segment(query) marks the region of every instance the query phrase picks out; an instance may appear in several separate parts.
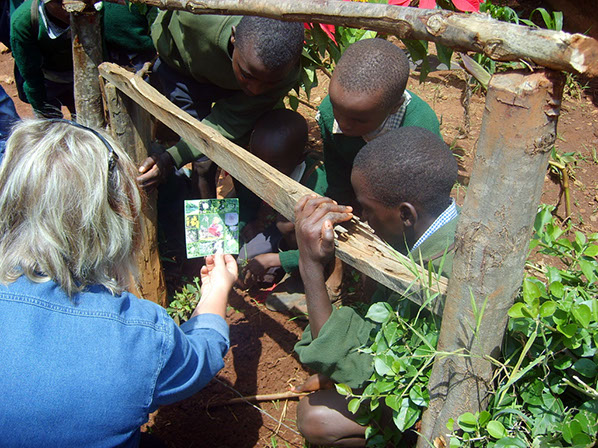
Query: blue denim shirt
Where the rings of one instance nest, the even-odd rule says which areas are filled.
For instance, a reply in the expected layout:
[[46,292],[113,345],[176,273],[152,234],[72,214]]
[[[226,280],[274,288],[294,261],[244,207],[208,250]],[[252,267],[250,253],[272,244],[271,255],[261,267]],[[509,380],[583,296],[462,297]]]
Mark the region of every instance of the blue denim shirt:
[[148,414],[162,405],[178,401],[197,393],[223,366],[223,357],[229,348],[228,327],[222,316],[206,314],[195,317],[179,327],[160,306],[127,293],[114,297],[104,287],[92,287],[70,299],[58,285],[52,282],[35,283],[23,276],[15,282],[0,288],[0,447],[134,447],[139,443],[139,427],[147,421]]

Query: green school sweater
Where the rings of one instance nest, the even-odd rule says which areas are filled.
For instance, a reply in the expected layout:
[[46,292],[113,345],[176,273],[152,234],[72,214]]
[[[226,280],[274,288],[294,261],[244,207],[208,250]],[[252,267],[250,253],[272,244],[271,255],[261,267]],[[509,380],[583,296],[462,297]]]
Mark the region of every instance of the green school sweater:
[[[323,140],[324,154],[324,159],[329,187],[326,196],[330,197],[342,204],[353,205],[355,201],[355,194],[350,182],[351,172],[354,160],[357,154],[366,143],[361,137],[350,137],[343,134],[333,134],[334,116],[329,96],[326,96],[319,107],[319,117],[318,122]],[[415,126],[425,128],[441,137],[437,116],[428,104],[410,91],[411,100],[407,107],[401,127]]]
[[[29,102],[35,111],[44,112],[47,98],[44,82],[44,70],[54,72],[68,73],[73,71],[72,48],[70,31],[55,39],[50,39],[46,28],[41,17],[37,18],[39,25],[37,30],[32,29],[31,18],[31,6],[32,0],[27,0],[17,8],[11,18],[11,43],[13,58],[24,80],[23,88]],[[103,6],[103,29],[104,43],[115,48],[123,48],[130,51],[150,51],[153,47],[149,32],[148,17],[151,17],[153,8],[145,15],[141,15],[135,6],[130,12],[128,6],[105,2]]]
[[[358,349],[370,345],[370,334],[376,329],[378,324],[368,320],[351,307],[342,307],[338,309],[333,308],[333,312],[322,328],[317,338],[312,338],[309,324],[305,329],[301,339],[295,346],[295,350],[299,356],[301,363],[320,373],[324,374],[336,382],[348,384],[351,388],[362,388],[373,373],[373,359],[371,354],[359,352]],[[458,217],[441,227],[417,248],[412,254],[415,260],[426,260],[431,259],[433,266],[437,269],[442,262],[441,255],[447,252],[444,258],[443,273],[449,278],[454,254],[454,238]],[[401,297],[381,285],[372,297],[371,302],[385,301],[392,302],[397,300]]]
[[[215,102],[210,114],[201,121],[215,129],[231,141],[242,145],[247,142],[250,133],[259,117],[264,113],[274,108],[277,104],[296,84],[300,70],[299,65],[269,92],[258,96],[247,96],[241,89],[234,75],[229,45],[232,27],[237,25],[242,18],[238,16],[199,15],[181,11],[161,11],[152,27],[152,37],[160,58],[171,67],[187,77],[191,77],[199,83],[212,84],[225,89],[236,91],[233,95]],[[167,150],[179,168],[202,155],[201,151],[181,140],[178,144]]]
[[[235,181],[235,188],[239,199],[240,211],[240,229],[248,223],[256,219],[262,200],[250,190],[238,181]],[[322,165],[318,166],[313,170],[314,164],[320,162],[308,156],[306,159],[306,168],[305,173],[308,174],[307,179],[301,179],[300,183],[318,194],[323,195],[327,188],[327,183],[325,170]],[[299,250],[280,251],[279,254],[282,268],[287,272],[295,271],[299,265]]]

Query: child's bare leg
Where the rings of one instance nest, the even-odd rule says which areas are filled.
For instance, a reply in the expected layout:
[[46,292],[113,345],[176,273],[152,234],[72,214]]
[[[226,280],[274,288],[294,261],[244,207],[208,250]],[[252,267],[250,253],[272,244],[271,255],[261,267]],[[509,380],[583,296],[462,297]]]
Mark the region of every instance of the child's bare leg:
[[331,389],[317,391],[302,399],[299,403],[297,411],[297,424],[300,431],[307,441],[315,445],[339,447],[360,447],[365,446],[365,427],[360,425],[353,420],[356,416],[348,411],[346,398]]

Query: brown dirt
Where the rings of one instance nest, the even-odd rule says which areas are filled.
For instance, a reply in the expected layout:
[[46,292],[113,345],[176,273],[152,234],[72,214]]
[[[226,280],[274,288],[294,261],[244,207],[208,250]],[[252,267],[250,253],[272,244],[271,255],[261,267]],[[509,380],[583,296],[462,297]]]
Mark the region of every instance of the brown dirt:
[[[259,403],[259,410],[247,404],[207,407],[237,396],[233,389],[242,395],[265,394],[287,391],[290,385],[301,383],[310,374],[301,367],[292,350],[306,323],[270,311],[251,297],[238,291],[233,295],[227,319],[231,326],[231,349],[225,358],[226,366],[205,389],[195,396],[180,403],[163,408],[150,419],[147,430],[159,436],[170,448],[205,447],[271,447],[280,446],[303,447],[303,439],[296,433],[295,414],[297,402],[293,400]],[[597,89],[581,89],[577,96],[567,95],[564,100],[558,130],[557,149],[561,152],[575,152],[577,161],[573,169],[575,180],[571,190],[573,212],[571,218],[574,227],[588,233],[598,232],[598,127]],[[458,71],[432,73],[424,84],[420,84],[414,74],[408,87],[428,102],[437,111],[445,139],[459,157],[460,179],[455,191],[458,202],[462,203],[465,195],[484,108],[484,96],[478,92],[471,99],[470,113],[471,129],[467,135],[463,134],[464,120],[461,98],[465,83],[464,74]],[[9,54],[0,54],[0,83],[14,99],[19,113],[22,117],[33,117],[30,106],[22,103],[17,99],[12,72],[12,61]],[[547,174],[542,201],[549,204],[558,205],[558,216],[565,217],[558,180]],[[307,116],[310,127],[310,148],[317,149],[321,146],[313,109],[301,105],[300,112]],[[311,101],[316,106],[326,93],[327,79],[321,74],[321,85],[312,92]]]

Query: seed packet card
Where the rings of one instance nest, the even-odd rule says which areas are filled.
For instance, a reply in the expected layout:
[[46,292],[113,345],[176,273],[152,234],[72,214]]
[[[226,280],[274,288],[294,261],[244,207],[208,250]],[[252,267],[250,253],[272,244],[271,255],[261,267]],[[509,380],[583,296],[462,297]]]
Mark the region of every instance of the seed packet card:
[[185,219],[186,249],[188,258],[195,258],[219,253],[238,254],[239,250],[239,203],[237,198],[225,199],[185,200]]

